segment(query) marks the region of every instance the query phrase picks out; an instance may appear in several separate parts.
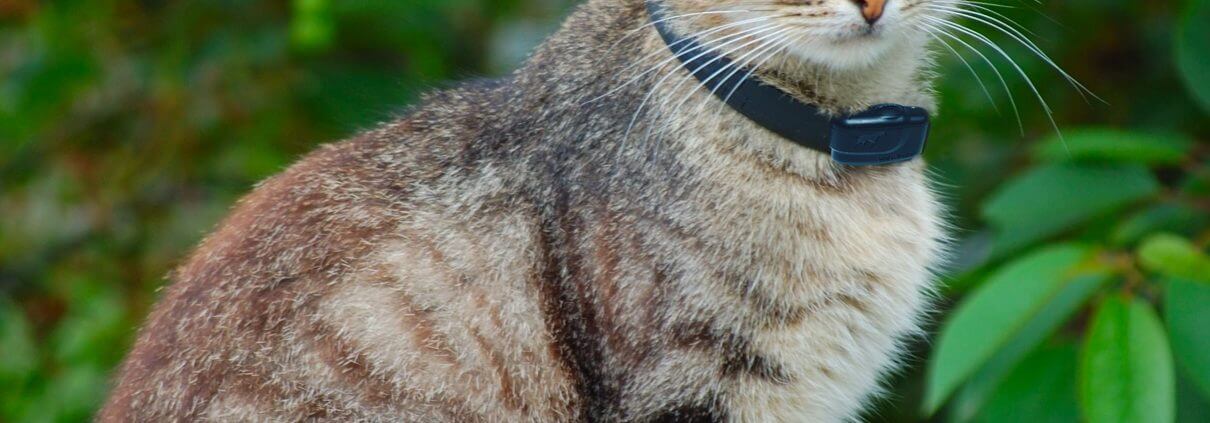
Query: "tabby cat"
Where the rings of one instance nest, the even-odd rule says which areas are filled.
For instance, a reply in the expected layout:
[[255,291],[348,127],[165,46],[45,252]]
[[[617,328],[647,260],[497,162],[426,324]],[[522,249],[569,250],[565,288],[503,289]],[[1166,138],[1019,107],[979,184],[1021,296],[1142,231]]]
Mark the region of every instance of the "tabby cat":
[[[254,189],[174,274],[123,366],[100,421],[296,421],[301,420],[463,422],[685,421],[820,422],[854,420],[878,390],[880,377],[896,367],[905,340],[918,332],[943,246],[942,216],[919,159],[894,165],[853,167],[787,141],[730,109],[675,59],[643,0],[589,0],[513,75],[431,94],[401,118],[346,141],[326,146]],[[667,12],[660,23],[745,67],[734,76],[759,80],[830,113],[850,113],[883,102],[933,109],[927,23],[948,20],[953,0],[654,0]]]

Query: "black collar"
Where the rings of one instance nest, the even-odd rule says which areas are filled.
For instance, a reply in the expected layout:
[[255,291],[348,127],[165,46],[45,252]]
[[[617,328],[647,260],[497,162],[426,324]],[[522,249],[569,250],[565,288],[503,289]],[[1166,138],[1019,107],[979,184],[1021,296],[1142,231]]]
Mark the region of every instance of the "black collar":
[[833,117],[813,105],[801,102],[779,89],[744,76],[748,70],[731,71],[732,61],[705,49],[694,39],[677,37],[668,26],[665,10],[659,1],[647,0],[649,17],[665,42],[687,70],[734,110],[766,129],[802,146],[828,154],[837,162],[848,165],[883,165],[912,160],[923,152],[929,130],[929,115],[923,108],[891,104],[879,104],[856,114]]

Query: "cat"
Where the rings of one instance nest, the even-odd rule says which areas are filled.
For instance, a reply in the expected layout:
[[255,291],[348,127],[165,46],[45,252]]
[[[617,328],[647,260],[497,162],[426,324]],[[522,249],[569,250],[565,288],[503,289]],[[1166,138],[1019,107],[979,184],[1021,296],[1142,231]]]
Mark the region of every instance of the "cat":
[[694,421],[854,421],[879,390],[879,378],[898,365],[905,342],[919,333],[946,245],[942,208],[932,192],[921,159],[885,166],[845,166],[820,152],[793,144],[729,109],[675,60],[653,21],[738,61],[747,52],[751,77],[831,113],[848,113],[886,102],[936,110],[926,20],[950,17],[931,3],[954,5],[954,0],[657,0],[668,16],[654,21],[644,0],[588,0],[512,75],[430,94],[404,116],[346,141],[322,147],[251,192],[176,271],[121,368],[99,421],[283,421],[316,420],[449,422]]

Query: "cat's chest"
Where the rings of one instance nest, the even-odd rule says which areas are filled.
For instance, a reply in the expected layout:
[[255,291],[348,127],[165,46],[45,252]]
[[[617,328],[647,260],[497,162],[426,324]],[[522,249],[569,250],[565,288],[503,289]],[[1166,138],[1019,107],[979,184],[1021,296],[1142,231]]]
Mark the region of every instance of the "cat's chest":
[[889,366],[902,338],[917,329],[931,283],[929,270],[936,263],[941,241],[938,208],[921,175],[905,172],[844,189],[781,186],[768,190],[778,195],[753,195],[745,208],[732,210],[733,220],[721,225],[735,235],[748,255],[745,272],[755,278],[762,293],[785,309],[795,310],[796,316],[749,332],[755,352],[782,367],[790,383],[770,383],[756,379],[742,380],[733,404],[735,413],[750,421],[830,421],[846,417],[850,411],[838,404],[858,404],[876,384],[878,376]]
[[842,293],[872,289],[896,289],[898,284],[914,284],[936,260],[942,234],[938,217],[938,206],[922,175],[908,169],[898,169],[866,180],[853,180],[849,186],[824,186],[781,180],[747,186],[727,193],[731,198],[723,200],[709,224],[709,233],[729,246],[725,250],[730,257],[718,257],[720,263],[729,262],[739,272],[760,280],[766,290],[781,301],[807,307]]

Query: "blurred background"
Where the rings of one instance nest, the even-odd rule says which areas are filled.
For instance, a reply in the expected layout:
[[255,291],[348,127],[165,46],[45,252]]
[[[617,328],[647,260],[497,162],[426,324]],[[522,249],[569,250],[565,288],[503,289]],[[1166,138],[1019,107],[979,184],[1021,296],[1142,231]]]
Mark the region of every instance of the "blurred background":
[[[570,0],[175,0],[0,0],[0,422],[86,421],[105,398],[110,376],[165,281],[165,276],[252,185],[323,143],[333,142],[395,116],[422,93],[460,80],[507,73],[578,3]],[[962,43],[944,38],[987,84],[990,100],[965,63],[939,44],[941,109],[928,152],[933,173],[952,213],[957,243],[929,338],[914,341],[907,368],[888,381],[888,394],[864,417],[871,421],[1189,421],[1210,421],[1210,176],[1210,1],[991,0],[987,8],[1019,23],[1026,34],[1106,103],[1088,101],[1028,50],[976,20],[960,21],[999,42],[1034,80],[1066,137],[1060,140],[1030,88],[996,52],[965,36],[997,65],[1020,110],[1020,124],[994,70]]]

